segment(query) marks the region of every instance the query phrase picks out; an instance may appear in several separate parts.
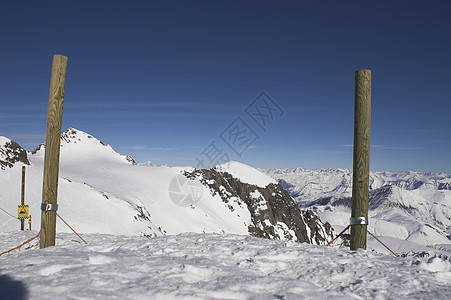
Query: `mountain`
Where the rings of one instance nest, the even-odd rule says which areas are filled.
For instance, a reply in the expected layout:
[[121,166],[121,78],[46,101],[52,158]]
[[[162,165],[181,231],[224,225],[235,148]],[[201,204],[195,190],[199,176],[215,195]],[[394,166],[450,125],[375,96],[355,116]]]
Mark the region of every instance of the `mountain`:
[[[290,240],[315,244],[324,244],[331,239],[333,229],[328,223],[323,223],[311,209],[301,211],[296,203],[280,184],[268,176],[253,168],[234,161],[210,170],[196,170],[190,167],[178,167],[156,166],[150,164],[138,165],[131,157],[115,152],[110,145],[106,145],[89,134],[70,127],[61,137],[60,177],[58,195],[59,213],[73,228],[82,233],[104,233],[108,234],[157,236],[187,232],[198,232],[243,234],[273,239]],[[42,179],[45,148],[43,144],[32,152],[24,152],[22,148],[5,137],[0,147],[5,167],[0,172],[0,217],[1,231],[17,230],[19,222],[14,216],[20,197],[21,166],[27,163],[25,203],[30,205],[30,213],[34,219],[33,228],[39,227]],[[57,230],[66,232],[71,230],[58,220]]]
[[[369,217],[370,221],[369,230],[382,238],[402,240],[424,246],[432,246],[451,243],[451,175],[444,173],[400,172],[370,172],[369,203]],[[298,203],[299,207],[315,209],[321,219],[328,222],[338,231],[349,224],[352,188],[352,171],[344,169],[332,169],[310,170],[302,168],[294,169],[267,169],[261,171],[275,179],[283,186]],[[396,244],[406,244],[397,240]]]
[[[368,250],[351,251],[347,248],[318,246],[331,239],[332,229],[326,219],[340,230],[347,224],[350,213],[349,171],[336,169],[326,170],[259,170],[237,162],[230,162],[212,169],[197,170],[189,167],[172,167],[135,164],[130,157],[116,153],[110,146],[79,130],[70,129],[62,135],[58,213],[87,240],[86,246],[58,219],[56,246],[39,250],[39,239],[32,240],[23,247],[1,255],[0,294],[5,299],[88,298],[166,299],[171,298],[243,299],[305,299],[418,298],[448,299],[451,274],[451,244],[434,226],[422,220],[439,220],[447,227],[446,215],[449,202],[446,176],[438,174],[381,175],[373,183],[370,196],[370,230],[402,257],[381,255],[385,249],[372,238],[368,238]],[[33,216],[35,230],[39,227],[44,151],[43,144],[33,152],[27,152],[7,138],[0,137],[1,168],[0,173],[0,254],[37,235],[36,231],[18,231],[19,223],[14,215],[20,198],[21,167],[26,165],[26,201]],[[288,193],[296,193],[296,202]],[[428,210],[429,205],[437,210]]]
[[192,179],[199,178],[201,183],[209,187],[213,196],[218,195],[232,212],[236,209],[235,202],[241,207],[247,207],[250,213],[251,222],[248,226],[249,233],[254,236],[272,239],[284,239],[315,244],[325,244],[334,231],[328,223],[323,224],[316,214],[309,210],[300,210],[296,203],[280,184],[269,178],[265,178],[263,174],[254,169],[250,169],[244,165],[236,162],[230,162],[213,169],[204,169],[191,172],[185,172],[186,177]]
[[[329,197],[347,197],[351,195],[352,191],[352,171],[345,169],[332,168],[328,169],[310,170],[299,167],[294,169],[261,169],[259,170],[278,180],[302,206],[307,205],[313,200]],[[374,190],[387,185],[397,186],[406,190],[411,190],[420,188],[424,188],[440,190],[451,190],[451,175],[446,173],[427,173],[408,171],[410,172],[396,172],[384,171],[382,172],[370,172],[369,189]]]
[[147,162],[138,163],[138,165],[143,166],[154,167],[158,165],[150,161],[145,161]]
[[0,169],[3,170],[7,168],[11,168],[16,162],[20,162],[26,165],[30,164],[27,158],[27,152],[20,145],[13,141],[5,137],[0,136]]

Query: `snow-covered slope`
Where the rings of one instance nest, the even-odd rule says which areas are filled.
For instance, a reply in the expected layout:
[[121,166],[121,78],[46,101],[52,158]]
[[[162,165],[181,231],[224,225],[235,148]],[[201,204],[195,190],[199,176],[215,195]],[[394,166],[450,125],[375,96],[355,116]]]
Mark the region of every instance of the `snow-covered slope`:
[[[65,220],[81,233],[101,233],[125,235],[143,235],[150,236],[188,232],[200,232],[250,234],[279,239],[291,239],[314,243],[324,243],[330,238],[331,228],[325,226],[314,213],[310,212],[303,217],[296,204],[290,209],[290,218],[278,219],[262,210],[263,219],[261,227],[273,234],[265,235],[254,230],[256,215],[253,203],[261,201],[267,211],[271,210],[270,203],[275,203],[272,198],[293,203],[295,202],[288,194],[266,193],[266,197],[249,197],[253,193],[264,192],[271,185],[272,189],[284,190],[275,180],[253,168],[237,162],[231,162],[217,168],[216,180],[220,181],[225,173],[230,174],[235,184],[228,186],[230,195],[235,194],[233,200],[218,194],[207,183],[196,177],[189,178],[185,175],[195,170],[189,167],[171,167],[148,165],[138,165],[129,157],[118,153],[92,136],[82,131],[71,128],[62,134],[58,197],[59,213]],[[14,217],[20,197],[21,163],[17,162],[0,171],[0,231],[9,231],[18,229],[19,221]],[[43,166],[45,149],[43,145],[28,155],[30,164],[27,168],[25,202],[30,205],[30,213],[34,220],[33,227],[39,227]],[[306,226],[300,226],[294,231],[292,227],[293,218],[304,222]],[[58,220],[57,227],[58,232],[67,232],[71,230]],[[245,185],[249,187],[247,194],[238,194],[234,189]],[[305,235],[296,230],[308,230]]]
[[277,181],[265,174],[253,168],[249,168],[249,167],[241,163],[234,161],[230,161],[226,163],[218,166],[215,169],[221,172],[226,172],[230,174],[235,178],[247,183],[261,187],[265,187],[270,184],[277,184]]
[[[370,222],[369,229],[376,235],[408,241],[424,246],[431,246],[437,244],[450,244],[451,230],[451,175],[446,173],[394,172],[370,172],[369,210]],[[314,207],[322,219],[332,224],[336,231],[341,230],[349,223],[352,187],[352,172],[345,169],[333,169],[311,170],[298,168],[296,169],[273,169],[261,170],[281,183],[298,202],[301,207]]]
[[[73,234],[57,234],[57,247],[51,247],[41,250],[36,249],[36,241],[31,248],[0,257],[0,294],[3,299],[450,299],[451,263],[437,256],[426,258],[399,258],[375,254],[369,251],[358,251],[297,243],[289,241],[277,241],[240,235],[218,234],[186,234],[148,238],[89,234],[85,235],[88,245],[80,244]],[[15,233],[0,233],[0,252],[17,245],[17,239],[26,240],[36,232]]]

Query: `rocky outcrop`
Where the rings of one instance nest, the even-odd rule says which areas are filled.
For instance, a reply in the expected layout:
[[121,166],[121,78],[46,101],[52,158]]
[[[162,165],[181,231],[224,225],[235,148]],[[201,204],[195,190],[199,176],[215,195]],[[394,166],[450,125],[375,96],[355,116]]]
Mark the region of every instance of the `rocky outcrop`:
[[[304,210],[300,210],[297,204],[281,185],[272,183],[263,188],[258,186],[242,182],[226,172],[221,172],[215,169],[204,169],[184,173],[185,177],[192,178],[198,177],[203,184],[209,187],[212,195],[218,194],[224,203],[235,201],[242,205],[247,206],[251,216],[251,223],[248,227],[249,234],[253,236],[274,239],[290,240],[315,244],[326,244],[331,238],[333,230],[329,223],[323,223],[313,211],[308,209]],[[233,205],[228,205],[229,209],[233,211]]]
[[19,144],[14,141],[8,139],[2,138],[0,145],[0,168],[3,169],[7,168],[12,168],[16,162],[21,162],[27,165],[31,165],[30,164],[27,157],[27,151],[20,146]]

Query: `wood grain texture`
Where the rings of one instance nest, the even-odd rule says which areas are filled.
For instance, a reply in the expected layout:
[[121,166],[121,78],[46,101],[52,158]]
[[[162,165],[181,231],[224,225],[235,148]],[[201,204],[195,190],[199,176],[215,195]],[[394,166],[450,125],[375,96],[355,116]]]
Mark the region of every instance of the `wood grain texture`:
[[[25,168],[27,167],[23,166],[22,167],[22,175],[21,192],[21,205],[25,205]],[[23,232],[24,228],[24,219],[21,219],[21,229]]]
[[[355,72],[355,102],[354,123],[353,170],[352,200],[351,217],[368,217],[368,200],[369,178],[370,131],[371,111],[371,70],[359,70]],[[355,250],[359,248],[366,249],[367,225],[351,225],[351,232],[350,249]]]
[[[44,170],[43,187],[42,202],[47,203],[56,204],[57,200],[60,150],[60,145],[62,121],[65,87],[67,68],[67,57],[60,55],[53,55],[52,71],[50,85],[47,124],[45,150]],[[41,226],[40,247],[43,248],[55,245],[56,225],[56,211],[42,211],[41,220]]]

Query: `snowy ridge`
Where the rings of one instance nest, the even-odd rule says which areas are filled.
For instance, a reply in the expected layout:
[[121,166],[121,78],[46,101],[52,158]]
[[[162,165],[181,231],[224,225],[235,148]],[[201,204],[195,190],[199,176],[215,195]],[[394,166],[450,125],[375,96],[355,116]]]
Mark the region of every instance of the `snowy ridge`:
[[29,162],[27,158],[27,154],[25,150],[18,144],[10,139],[0,135],[0,170],[4,170],[6,168],[12,168],[16,162],[21,162],[24,164],[29,165]]
[[[229,232],[247,234],[247,229],[242,222],[237,222],[237,217],[230,214],[228,209],[223,205],[218,206],[217,201],[209,201],[207,192],[196,204],[195,209],[179,205],[172,200],[168,192],[171,180],[181,174],[185,168],[177,167],[156,167],[148,168],[134,165],[126,156],[116,153],[109,145],[105,145],[90,135],[70,127],[62,136],[60,166],[60,178],[58,194],[59,212],[72,226],[82,233],[102,233],[132,235],[152,235],[175,234],[188,231],[197,232]],[[26,193],[26,203],[30,205],[30,214],[37,220],[40,215],[39,204],[41,200],[44,148],[44,146],[29,155],[31,166],[27,168]],[[1,187],[0,200],[1,208],[13,215],[17,209],[17,204],[6,199],[20,199],[19,189],[6,189],[6,187],[20,184],[20,165],[16,165],[7,172],[0,172],[0,181]],[[0,222],[3,231],[16,230],[18,221],[11,218],[0,210]],[[58,221],[57,231],[70,232],[68,228]]]
[[[352,171],[346,169],[332,168],[328,169],[310,170],[299,167],[294,169],[259,169],[261,171],[282,183],[297,200],[302,204],[303,201],[309,202],[318,199],[328,197],[347,197],[351,196],[352,188]],[[378,172],[370,172],[369,185],[371,191],[382,187],[386,185],[393,185],[401,187],[408,190],[420,188],[433,188],[441,190],[451,189],[451,174],[443,173],[430,173],[407,171],[409,172],[401,172],[382,171]]]
[[[292,239],[310,243],[323,244],[330,240],[332,229],[324,225],[315,214],[304,214],[303,219],[297,206],[287,193],[281,194],[278,189],[282,189],[275,180],[253,168],[237,162],[230,162],[227,167],[223,166],[219,167],[222,171],[208,181],[220,181],[225,176],[233,176],[234,186],[228,186],[228,193],[235,195],[227,200],[219,194],[213,193],[207,183],[196,177],[188,179],[187,174],[195,170],[190,167],[142,166],[136,165],[130,157],[116,153],[112,147],[77,129],[70,128],[61,136],[60,178],[58,194],[59,214],[81,233],[100,233],[111,234],[156,236],[189,232],[231,233],[257,236],[276,239]],[[0,173],[0,222],[2,231],[16,230],[19,222],[14,216],[18,204],[7,199],[20,199],[20,189],[9,189],[5,187],[20,185],[22,164],[18,163]],[[27,168],[26,191],[26,203],[30,205],[30,213],[35,221],[39,220],[42,189],[42,178],[45,149],[43,145],[28,155],[31,165]],[[310,238],[303,237],[306,227],[297,226],[295,231],[290,224],[295,221],[288,218],[275,218],[272,210],[278,210],[275,205],[288,201],[293,206],[289,216],[297,215],[298,222],[305,221],[309,226]],[[248,193],[237,192],[240,186],[249,185],[245,180],[249,180],[254,187],[249,193],[257,188],[267,196],[261,199],[250,199]],[[252,230],[254,215],[259,214],[259,220],[265,224],[266,231]],[[59,232],[70,232],[68,228],[58,220],[57,227]],[[253,202],[259,203],[259,213],[253,209]],[[261,208],[265,207],[272,206],[263,212]],[[273,194],[265,190],[274,189]],[[272,184],[278,187],[268,187]],[[322,229],[318,233],[316,228]]]
[[[61,147],[65,148],[60,159],[64,159],[63,153],[72,159],[78,155],[83,156],[84,161],[88,157],[95,161],[104,160],[108,160],[111,162],[125,162],[133,164],[137,164],[129,155],[120,155],[109,145],[105,145],[103,142],[84,132],[73,128],[70,128],[61,134]],[[82,147],[78,147],[76,143],[84,145]]]
[[[329,223],[323,223],[315,213],[311,209],[300,210],[295,201],[279,184],[270,183],[264,187],[253,184],[245,183],[228,173],[217,168],[209,169],[195,170],[191,172],[185,172],[185,176],[192,179],[198,179],[205,185],[209,187],[212,196],[219,195],[220,199],[227,205],[231,212],[245,207],[249,216],[248,229],[250,235],[272,239],[289,240],[314,244],[325,244],[333,238],[333,230]],[[247,174],[250,167],[245,166],[244,170]]]
[[157,165],[151,161],[145,161],[147,162],[138,163],[139,166],[154,167],[159,166]]
[[[420,250],[422,245],[432,247],[437,244],[451,244],[451,192],[449,188],[451,181],[451,175],[444,173],[411,172],[370,172],[369,206],[370,230],[377,235],[415,243]],[[302,168],[295,169],[273,169],[261,170],[279,181],[296,200],[301,207],[310,207],[315,209],[321,219],[330,223],[338,231],[347,226],[350,213],[352,186],[352,172],[345,169],[333,169],[309,170]]]
[[235,161],[230,161],[226,163],[218,166],[215,169],[221,172],[226,172],[230,174],[235,178],[239,179],[240,181],[255,185],[261,187],[265,187],[272,183],[276,185],[277,181],[265,174],[261,172],[256,169]]

